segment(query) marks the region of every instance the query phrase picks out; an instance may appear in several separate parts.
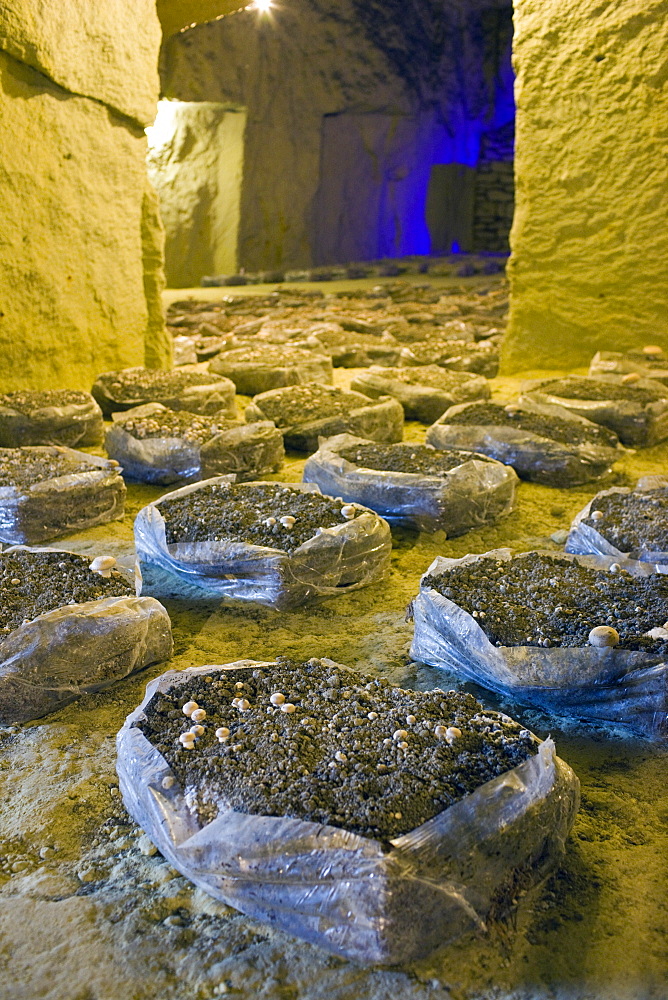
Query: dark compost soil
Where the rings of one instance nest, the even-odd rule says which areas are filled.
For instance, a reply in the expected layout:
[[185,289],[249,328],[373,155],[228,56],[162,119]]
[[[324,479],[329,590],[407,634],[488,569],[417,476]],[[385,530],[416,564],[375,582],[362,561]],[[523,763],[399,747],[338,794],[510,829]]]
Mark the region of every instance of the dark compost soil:
[[38,552],[19,550],[0,554],[0,644],[12,630],[44,613],[65,605],[130,594],[132,589],[124,577],[115,572],[107,579],[89,569],[90,558],[65,552],[46,551]]
[[638,649],[668,653],[668,642],[644,636],[650,629],[663,626],[668,618],[668,577],[658,574],[636,579],[625,571],[614,573],[582,566],[575,561],[556,558],[547,554],[531,552],[503,561],[490,557],[478,559],[475,563],[455,565],[445,572],[423,578],[423,585],[434,589],[474,616],[491,642],[503,646],[551,646],[578,647],[587,645],[589,632],[595,627],[605,625],[614,627],[620,635],[619,649]]
[[373,401],[342,389],[325,387],[317,383],[308,383],[298,386],[292,386],[276,392],[273,396],[262,399],[257,404],[268,419],[273,420],[277,427],[288,427],[334,416],[346,415],[363,406],[374,405]]
[[[197,788],[196,807],[201,821],[208,822],[226,807],[255,815],[288,816],[338,827],[386,841],[412,830],[492,778],[520,764],[537,751],[533,736],[506,716],[484,710],[471,694],[410,691],[391,686],[387,681],[342,670],[329,661],[311,660],[303,664],[282,659],[269,669],[233,670],[200,676],[151,700],[139,728],[170,764],[183,788]],[[192,749],[183,749],[178,737],[192,727],[181,706],[192,700],[207,712],[203,732]],[[437,726],[457,728],[460,732],[451,742],[434,732]],[[291,714],[270,701],[272,695],[283,695],[286,704],[295,706]],[[221,742],[215,734],[222,726],[230,732]],[[232,703],[234,699],[246,699],[241,710]]]
[[615,433],[599,425],[592,424],[588,426],[577,421],[553,416],[545,416],[508,406],[482,402],[473,403],[458,413],[448,418],[448,424],[484,426],[488,425],[514,427],[561,443],[574,444],[590,443],[612,448],[618,446],[618,439]]
[[[290,552],[314,536],[319,528],[326,528],[349,521],[341,512],[343,503],[316,493],[305,493],[281,484],[214,484],[203,487],[185,496],[161,502],[159,508],[166,525],[167,544],[213,540],[228,540],[275,548]],[[279,519],[286,516],[295,518],[294,525],[283,525]]]
[[35,484],[63,476],[100,470],[98,466],[82,461],[77,461],[64,455],[46,454],[40,450],[16,448],[0,448],[0,487],[15,487],[19,489],[26,489]]
[[[593,528],[620,551],[625,553],[639,550],[659,552],[668,550],[668,487],[645,492],[624,494],[616,493],[597,498],[592,503],[589,516],[582,521]],[[602,518],[591,518],[595,511],[603,514]]]
[[429,446],[412,443],[400,443],[389,445],[369,443],[349,447],[336,452],[344,459],[360,467],[375,470],[438,476],[474,458],[489,462],[490,458],[470,452],[454,449],[447,451],[435,449]]

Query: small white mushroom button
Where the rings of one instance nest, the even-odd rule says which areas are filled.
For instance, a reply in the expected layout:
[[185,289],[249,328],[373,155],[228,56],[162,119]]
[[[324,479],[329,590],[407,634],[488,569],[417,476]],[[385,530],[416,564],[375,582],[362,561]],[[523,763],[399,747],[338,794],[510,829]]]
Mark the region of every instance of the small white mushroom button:
[[193,734],[189,732],[179,735],[179,742],[184,746],[190,745],[190,747],[194,746]]
[[346,762],[348,758],[346,754],[345,753],[341,751],[337,751],[335,754],[335,759],[340,762]]
[[272,705],[276,706],[280,706],[284,704],[286,700],[285,695],[280,692],[274,692],[270,697],[270,701]]
[[354,505],[350,504],[345,504],[341,509],[341,514],[344,518],[349,519],[353,519],[356,514],[356,509]]
[[244,712],[250,709],[251,705],[247,698],[241,698],[239,699],[235,699],[237,702],[236,706],[240,712]]
[[183,714],[189,717],[193,715],[191,714],[199,708],[198,704],[194,701],[187,701],[183,706],[182,710]]
[[591,513],[591,519],[596,521],[601,520],[604,516],[603,512],[599,510],[597,510]]
[[192,726],[190,731],[194,736],[199,737],[203,735],[205,731],[204,727],[200,725]]
[[456,727],[447,727],[445,734],[445,738],[448,743],[451,744],[457,739],[462,736],[461,730]]
[[264,522],[265,526],[270,527],[274,526],[277,523],[276,518],[272,517],[268,517]]
[[287,714],[293,714],[296,710],[296,706],[292,703],[286,702],[280,705],[281,711]]
[[611,563],[609,567],[609,572],[614,574],[620,572],[621,568],[620,564],[616,563]]
[[282,526],[289,530],[294,526],[296,522],[296,518],[290,515],[285,515],[280,518],[280,522]]
[[199,723],[205,720],[207,714],[205,710],[198,707],[192,711],[190,716],[193,721]]
[[447,727],[441,725],[437,725],[434,729],[434,735],[438,738],[445,738],[447,733]]
[[244,683],[239,681],[235,683],[235,689],[241,691],[244,687]]
[[640,380],[640,374],[636,372],[632,372],[624,375],[621,380],[623,384],[632,384]]
[[397,729],[393,734],[393,739],[398,742],[406,739],[408,735],[408,731],[401,729]]
[[374,711],[370,711],[367,715],[367,718],[372,721],[373,721],[378,718],[378,713]]
[[166,790],[172,788],[175,783],[174,776],[168,775],[162,779],[161,783],[161,787]]
[[406,723],[409,725],[413,725],[415,724],[417,720],[415,716],[411,714],[406,717]]
[[96,573],[105,578],[110,578],[112,569],[117,565],[117,560],[111,556],[98,556],[90,563],[89,567],[91,571]]
[[588,638],[590,644],[595,647],[613,647],[619,644],[620,640],[620,636],[616,629],[609,626],[598,626],[590,631]]
[[230,734],[230,730],[226,727],[220,727],[215,731],[215,735],[220,743],[225,742],[229,738]]
[[660,346],[656,345],[645,345],[642,350],[645,355],[652,356],[659,356],[663,354],[663,350]]

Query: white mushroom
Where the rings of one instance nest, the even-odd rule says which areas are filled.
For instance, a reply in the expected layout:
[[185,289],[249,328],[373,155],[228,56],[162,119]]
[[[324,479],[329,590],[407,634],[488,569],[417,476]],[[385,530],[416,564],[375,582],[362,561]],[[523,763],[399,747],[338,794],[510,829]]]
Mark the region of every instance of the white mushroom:
[[198,704],[194,701],[188,701],[183,705],[182,710],[183,714],[190,717],[194,711],[198,709]]
[[285,702],[280,707],[282,712],[288,714],[292,714],[296,711],[296,707],[293,703]]
[[620,640],[619,633],[613,627],[607,626],[598,626],[590,631],[588,638],[590,644],[595,647],[613,647],[619,644]]
[[296,518],[290,515],[285,515],[279,519],[282,526],[289,530],[293,527],[296,522]]
[[98,556],[93,559],[89,566],[90,570],[105,578],[110,578],[112,569],[118,564],[116,558],[112,556]]
[[204,709],[198,707],[192,712],[190,717],[194,722],[199,723],[203,721],[206,717],[207,713]]
[[341,515],[347,519],[353,519],[356,514],[356,507],[351,504],[345,504],[341,509]]
[[276,706],[280,706],[284,704],[286,700],[285,695],[280,692],[274,692],[270,697],[270,701],[272,705]]
[[640,374],[636,372],[632,372],[624,375],[621,380],[623,384],[632,384],[640,380]]
[[220,727],[215,731],[215,735],[220,743],[225,742],[229,738],[230,734],[230,730],[226,727]]
[[663,350],[660,346],[656,345],[645,345],[642,350],[645,355],[650,356],[659,356],[663,354]]
[[591,513],[591,519],[596,521],[601,520],[604,516],[603,512],[599,510],[597,510]]
[[408,735],[408,731],[401,729],[397,729],[393,734],[393,739],[396,741],[402,741],[406,739]]
[[456,727],[447,727],[445,734],[445,738],[448,743],[451,744],[458,738],[462,737],[462,733],[460,729]]
[[195,737],[199,737],[203,735],[205,731],[204,727],[200,725],[192,726],[190,731]]

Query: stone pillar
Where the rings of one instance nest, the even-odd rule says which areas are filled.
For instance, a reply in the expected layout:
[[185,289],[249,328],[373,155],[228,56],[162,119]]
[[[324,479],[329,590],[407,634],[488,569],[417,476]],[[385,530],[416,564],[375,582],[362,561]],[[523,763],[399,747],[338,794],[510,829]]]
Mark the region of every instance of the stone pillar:
[[587,0],[516,0],[514,53],[517,109],[515,162],[516,200],[509,267],[511,308],[503,361],[504,371],[586,365],[597,349],[623,349],[655,342],[668,349],[668,21],[665,0],[619,0],[596,5]]

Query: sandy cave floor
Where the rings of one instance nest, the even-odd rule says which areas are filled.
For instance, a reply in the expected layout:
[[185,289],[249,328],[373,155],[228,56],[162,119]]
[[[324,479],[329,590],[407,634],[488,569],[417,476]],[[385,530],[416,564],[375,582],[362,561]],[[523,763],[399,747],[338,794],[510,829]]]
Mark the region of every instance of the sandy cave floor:
[[[226,995],[243,998],[299,1000],[644,1000],[668,997],[668,793],[666,748],[613,728],[552,719],[467,685],[484,703],[502,708],[542,736],[552,733],[559,753],[582,779],[582,805],[561,866],[545,885],[527,895],[505,923],[491,927],[487,936],[463,938],[413,965],[389,969],[356,967],[217,903],[172,870],[127,816],[118,795],[113,740],[126,715],[140,701],[146,681],[163,670],[158,666],[35,723],[0,730],[0,997],[15,1000],[201,1000]],[[550,540],[600,487],[634,484],[639,475],[668,469],[667,444],[623,456],[612,474],[595,486],[561,490],[522,483],[515,512],[501,523],[448,542],[405,531],[395,531],[391,577],[364,590],[287,614],[257,607],[222,608],[214,602],[168,603],[176,644],[174,668],[252,658],[326,656],[402,685],[422,689],[459,687],[455,676],[412,662],[407,654],[412,632],[404,611],[417,590],[419,578],[436,554],[457,556],[509,544],[519,549],[559,547]],[[54,546],[132,561],[132,516],[163,489],[130,485],[126,519],[67,538]],[[305,458],[292,456],[276,480],[299,481]],[[521,380],[494,379],[494,398],[512,399]],[[410,422],[404,437],[422,442],[426,428]],[[355,371],[338,369],[336,383],[346,386]]]

